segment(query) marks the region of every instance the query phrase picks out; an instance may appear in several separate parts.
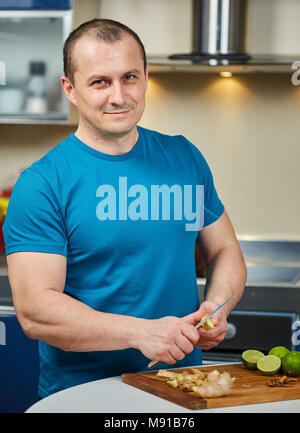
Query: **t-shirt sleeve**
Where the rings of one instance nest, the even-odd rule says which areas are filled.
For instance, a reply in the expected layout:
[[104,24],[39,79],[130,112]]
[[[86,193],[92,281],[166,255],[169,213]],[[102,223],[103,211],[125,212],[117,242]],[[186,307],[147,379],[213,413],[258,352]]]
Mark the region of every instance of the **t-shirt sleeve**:
[[223,214],[225,209],[223,204],[218,195],[216,188],[215,188],[213,176],[210,168],[206,160],[201,152],[195,145],[185,138],[186,137],[181,136],[189,145],[194,157],[196,158],[198,168],[199,176],[199,180],[200,184],[204,185],[204,222],[202,227],[206,227],[219,219]]
[[9,201],[7,212],[3,228],[6,255],[16,252],[26,251],[52,253],[59,254],[67,256],[67,239],[62,215],[57,198],[46,179],[38,172],[28,167],[19,177],[13,189],[11,197]]
[[218,195],[217,191],[215,187],[212,173],[209,166],[203,156],[201,155],[203,159],[203,170],[205,174],[204,191],[204,227],[209,225],[218,220],[223,214],[225,209],[223,204]]

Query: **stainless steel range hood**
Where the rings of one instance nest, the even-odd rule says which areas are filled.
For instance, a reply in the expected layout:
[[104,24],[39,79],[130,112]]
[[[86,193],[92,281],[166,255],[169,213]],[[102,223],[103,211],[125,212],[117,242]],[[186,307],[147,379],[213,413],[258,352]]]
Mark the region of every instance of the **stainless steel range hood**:
[[154,65],[153,71],[169,67],[176,69],[186,66],[194,66],[197,71],[202,72],[208,72],[211,66],[215,67],[216,71],[224,66],[230,67],[233,72],[286,72],[291,71],[291,66],[294,61],[299,59],[291,56],[253,55],[247,52],[248,22],[249,0],[194,0],[193,19],[193,45],[191,53],[173,54],[165,58],[161,57],[149,58],[149,62],[150,66]]
[[247,46],[246,42],[247,32],[248,0],[194,0],[194,11],[193,16],[194,20],[193,29],[193,49],[195,53],[205,56],[244,56],[245,60],[251,57],[246,54]]

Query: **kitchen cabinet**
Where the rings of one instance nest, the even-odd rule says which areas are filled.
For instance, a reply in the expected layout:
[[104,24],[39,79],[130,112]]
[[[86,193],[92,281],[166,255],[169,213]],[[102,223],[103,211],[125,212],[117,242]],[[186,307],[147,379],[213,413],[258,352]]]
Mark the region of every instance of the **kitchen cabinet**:
[[[52,10],[15,9],[9,10],[0,8],[0,123],[52,124],[76,124],[78,120],[76,109],[70,104],[65,96],[60,83],[60,77],[63,73],[63,57],[62,53],[64,41],[72,30],[83,22],[98,16],[99,0],[88,0],[84,1],[76,0],[72,2],[73,10],[53,10],[55,1],[52,5]],[[33,6],[40,6],[41,2],[33,2]],[[66,4],[71,2],[62,2]]]
[[10,9],[8,10],[15,9],[23,10],[34,9],[52,9],[56,10],[61,9],[71,9],[71,0],[0,0],[0,9]]
[[60,52],[64,41],[71,29],[71,11],[9,10],[0,10],[0,24],[1,28],[0,39],[0,47],[2,71],[2,86],[0,86],[0,123],[65,123],[68,119],[68,106],[59,82],[59,78],[62,72]]
[[23,412],[30,406],[38,400],[38,387],[39,369],[38,346],[38,341],[27,337],[24,333],[17,319],[13,305],[11,291],[7,274],[1,274],[1,259],[0,262],[0,357],[1,361],[0,376],[1,389],[0,408],[0,413],[18,413]]
[[30,406],[38,400],[38,385],[39,371],[38,348],[38,341],[28,338],[24,333],[18,321],[15,313],[12,307],[1,306],[0,309],[0,357],[1,361],[0,378],[1,388],[0,413],[17,413],[24,412]]

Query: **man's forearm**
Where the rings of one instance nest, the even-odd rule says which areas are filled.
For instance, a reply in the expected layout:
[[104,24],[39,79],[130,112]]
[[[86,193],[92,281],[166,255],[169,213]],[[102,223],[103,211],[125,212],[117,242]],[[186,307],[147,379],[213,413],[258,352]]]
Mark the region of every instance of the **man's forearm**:
[[233,295],[234,295],[234,299],[224,307],[227,316],[228,316],[241,297],[244,291],[247,275],[247,269],[239,246],[229,246],[218,252],[208,265],[206,286],[207,290],[206,300],[212,301],[220,305]]
[[29,337],[41,340],[47,343],[67,351],[85,352],[92,351],[118,350],[133,347],[139,322],[145,320],[128,316],[99,312],[63,293],[49,289],[42,295],[23,312],[20,314],[21,324],[25,332]]
[[149,320],[122,315],[99,312],[63,293],[56,290],[48,289],[39,298],[27,305],[27,312],[23,305],[22,310],[17,313],[23,329],[29,337],[41,340],[65,351],[80,352],[115,350],[120,350],[128,348],[134,348],[138,350],[147,358],[172,364],[177,360],[181,360],[186,354],[191,352],[199,337],[197,332],[189,319],[169,316],[158,319]]

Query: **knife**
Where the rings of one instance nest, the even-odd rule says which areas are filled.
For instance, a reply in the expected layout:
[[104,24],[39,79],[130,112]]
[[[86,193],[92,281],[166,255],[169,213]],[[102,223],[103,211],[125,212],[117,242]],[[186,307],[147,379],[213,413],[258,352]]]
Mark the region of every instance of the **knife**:
[[[208,320],[217,312],[220,310],[229,302],[234,298],[234,295],[231,297],[218,307],[216,309],[194,326],[197,329],[201,326]],[[162,361],[152,361],[148,364],[148,368],[152,368],[160,363]]]

